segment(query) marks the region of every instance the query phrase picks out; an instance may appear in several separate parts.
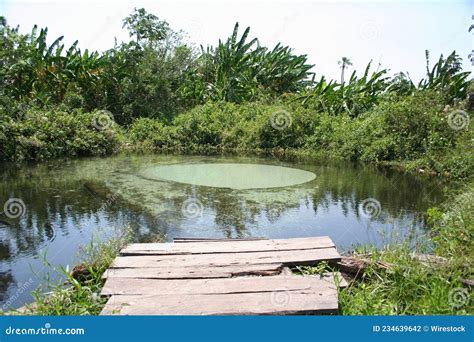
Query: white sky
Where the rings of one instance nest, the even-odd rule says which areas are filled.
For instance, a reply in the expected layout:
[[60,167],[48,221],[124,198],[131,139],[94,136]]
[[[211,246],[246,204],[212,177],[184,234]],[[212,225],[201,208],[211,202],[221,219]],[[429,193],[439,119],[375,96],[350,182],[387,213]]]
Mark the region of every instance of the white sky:
[[122,0],[55,0],[51,1],[31,0],[18,1],[0,0],[0,15],[6,16],[8,23],[13,26],[20,25],[21,32],[29,32],[32,26],[48,27],[51,43],[57,36],[64,35],[67,46],[78,38],[80,47],[95,50],[104,50],[113,46],[115,36],[119,41],[128,39],[126,31],[121,28],[123,19],[136,7],[141,7],[167,21],[173,29],[188,31],[190,41],[200,44],[217,44],[218,39],[229,37],[235,22],[239,22],[242,30],[247,26],[251,27],[251,37],[258,37],[262,45],[272,47],[279,41],[292,47],[299,54],[307,53],[318,78],[322,75],[339,79],[340,71],[337,62],[343,55],[349,57],[358,71],[362,72],[368,62],[373,59],[375,68],[380,60],[382,68],[389,68],[393,72],[408,71],[414,80],[423,77],[425,72],[424,49],[429,50],[434,62],[442,52],[446,55],[455,50],[463,57],[465,70],[472,71],[472,66],[467,57],[473,48],[473,32],[469,33],[468,28],[474,21],[471,17],[474,13],[474,0],[360,1],[327,1],[309,0],[305,1],[233,0],[128,1]]

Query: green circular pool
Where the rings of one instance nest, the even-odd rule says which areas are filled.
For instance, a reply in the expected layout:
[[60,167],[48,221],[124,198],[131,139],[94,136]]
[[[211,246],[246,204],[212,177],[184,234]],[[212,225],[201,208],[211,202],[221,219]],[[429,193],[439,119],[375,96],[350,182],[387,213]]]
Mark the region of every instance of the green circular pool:
[[224,163],[204,163],[202,164],[183,164],[161,165],[145,169],[140,172],[142,176],[148,179],[163,181],[171,181],[180,183],[211,187],[238,189],[238,190],[249,189],[276,188],[296,185],[308,182],[316,178],[315,174],[311,172],[295,168],[258,164]]

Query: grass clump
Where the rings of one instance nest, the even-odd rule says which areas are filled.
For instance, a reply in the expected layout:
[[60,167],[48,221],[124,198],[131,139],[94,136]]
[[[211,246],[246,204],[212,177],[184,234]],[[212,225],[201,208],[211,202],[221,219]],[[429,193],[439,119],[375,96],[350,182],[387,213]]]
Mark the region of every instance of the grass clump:
[[[474,182],[470,182],[465,191],[448,201],[445,208],[433,208],[428,211],[428,220],[433,225],[428,240],[432,254],[427,258],[417,253],[427,252],[426,247],[420,246],[413,250],[406,245],[388,246],[382,250],[356,251],[355,255],[369,260],[368,266],[360,279],[356,280],[346,289],[340,291],[340,304],[342,313],[348,315],[424,315],[428,314],[457,315],[474,314],[471,288],[465,282],[474,278],[474,271],[472,266],[474,233]],[[387,267],[380,267],[380,265],[390,265]]]
[[[469,272],[448,260],[446,265],[435,265],[417,260],[406,247],[390,246],[381,251],[373,251],[369,257],[370,262],[361,279],[354,282],[346,289],[340,291],[339,297],[342,314],[349,315],[426,315],[441,314],[445,315],[472,314],[474,309],[470,302],[468,289],[464,289],[461,281]],[[462,294],[467,299],[460,301],[456,298],[456,293]],[[386,268],[379,267],[379,262],[389,263],[390,267]]]
[[107,299],[100,296],[100,292],[104,283],[103,274],[126,243],[130,241],[130,235],[127,231],[126,233],[119,233],[115,236],[105,241],[93,239],[83,250],[81,254],[84,255],[82,262],[71,271],[61,268],[60,271],[65,275],[66,281],[56,284],[49,284],[47,293],[38,288],[33,294],[34,300],[32,304],[27,305],[25,313],[40,315],[98,315],[101,311]]

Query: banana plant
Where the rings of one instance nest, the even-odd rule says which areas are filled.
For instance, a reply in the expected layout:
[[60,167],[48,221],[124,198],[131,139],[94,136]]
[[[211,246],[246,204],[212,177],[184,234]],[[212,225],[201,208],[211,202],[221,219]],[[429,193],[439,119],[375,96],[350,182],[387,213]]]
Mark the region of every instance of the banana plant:
[[261,93],[277,96],[287,92],[299,91],[310,85],[314,76],[309,70],[314,66],[307,63],[307,55],[294,56],[290,48],[278,44],[271,50],[261,46],[256,38],[249,39],[250,27],[246,28],[239,38],[239,25],[237,22],[230,37],[224,42],[220,39],[216,47],[209,46],[205,49],[201,46],[201,53],[197,61],[197,66],[189,72],[187,80],[181,89],[188,96],[195,96],[200,103],[208,99],[229,101],[237,103],[256,99]]
[[430,70],[429,61],[429,54],[426,50],[426,62],[427,76],[419,82],[418,87],[420,89],[431,89],[441,91],[446,95],[448,103],[452,103],[464,99],[467,95],[467,93],[470,82],[468,79],[470,72],[462,72],[462,58],[454,51],[445,58],[441,55],[435,65]]
[[370,73],[371,62],[369,62],[363,74],[360,78],[353,72],[348,82],[338,83],[334,81],[326,82],[324,76],[312,87],[299,96],[297,100],[319,112],[325,112],[333,115],[337,115],[345,113],[351,116],[357,116],[362,112],[371,108],[379,102],[382,94],[386,91],[388,84],[387,70],[383,70]]

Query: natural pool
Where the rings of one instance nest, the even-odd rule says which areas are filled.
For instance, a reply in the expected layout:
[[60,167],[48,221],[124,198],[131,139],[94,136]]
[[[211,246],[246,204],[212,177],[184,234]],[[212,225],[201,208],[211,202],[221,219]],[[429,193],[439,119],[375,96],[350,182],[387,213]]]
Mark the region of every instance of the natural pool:
[[[44,265],[44,257],[53,265],[73,265],[79,258],[80,246],[86,245],[93,235],[103,238],[129,225],[137,241],[153,241],[160,235],[171,241],[174,237],[226,237],[230,238],[256,236],[280,238],[329,235],[341,252],[362,244],[372,244],[378,247],[409,235],[423,239],[424,224],[422,212],[442,200],[439,185],[429,180],[371,167],[323,161],[292,162],[252,157],[217,157],[153,155],[134,155],[50,162],[16,169],[0,164],[0,213],[0,252],[0,301],[3,307],[17,307],[30,300],[30,293],[50,271],[50,267]],[[9,199],[16,199],[9,208],[2,208]]]

